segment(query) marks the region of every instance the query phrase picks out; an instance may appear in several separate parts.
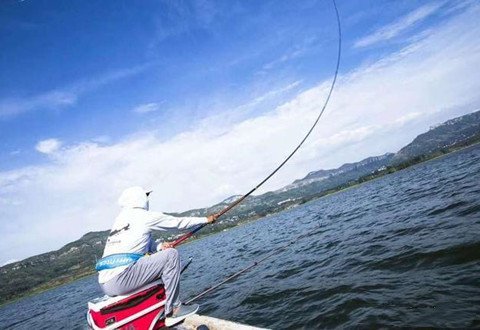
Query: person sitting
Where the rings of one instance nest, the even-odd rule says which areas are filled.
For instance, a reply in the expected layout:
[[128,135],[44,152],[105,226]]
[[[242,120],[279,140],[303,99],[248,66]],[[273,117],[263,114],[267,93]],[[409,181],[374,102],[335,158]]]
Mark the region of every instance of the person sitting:
[[[107,240],[102,258],[97,262],[98,280],[102,290],[108,296],[124,295],[136,290],[158,279],[162,280],[166,291],[165,313],[166,317],[165,324],[169,326],[178,323],[187,316],[196,312],[200,306],[195,304],[189,305],[182,305],[179,296],[180,264],[178,252],[170,243],[162,243],[157,247],[151,236],[153,230],[166,231],[188,229],[197,225],[214,222],[218,216],[212,215],[205,217],[176,217],[158,212],[149,211],[149,195],[151,191],[145,190],[141,187],[131,187],[122,192],[118,202],[122,208],[113,225]],[[146,256],[145,255],[153,252],[153,254]]]

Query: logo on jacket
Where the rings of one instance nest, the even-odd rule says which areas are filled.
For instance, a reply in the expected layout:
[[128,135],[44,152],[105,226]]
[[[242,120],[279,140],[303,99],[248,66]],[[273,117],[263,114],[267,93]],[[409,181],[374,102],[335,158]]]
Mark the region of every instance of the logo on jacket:
[[117,230],[112,230],[109,235],[109,237],[116,235],[123,231],[129,230],[129,228],[130,224],[127,224],[126,226]]

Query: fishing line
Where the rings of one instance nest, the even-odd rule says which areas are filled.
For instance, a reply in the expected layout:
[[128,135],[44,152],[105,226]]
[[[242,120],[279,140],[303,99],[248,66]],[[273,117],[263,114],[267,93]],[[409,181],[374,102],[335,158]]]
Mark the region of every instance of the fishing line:
[[[229,205],[217,214],[217,218],[223,215],[239,204],[259,188],[281,169],[300,148],[311,134],[322,116],[328,104],[336,83],[340,65],[342,36],[340,18],[335,0],[332,1],[335,11],[338,30],[338,48],[336,66],[334,76],[325,102],[320,112],[315,121],[307,133],[294,150],[265,178],[247,193]],[[205,223],[192,230],[191,232],[187,233],[176,240],[172,244],[173,248],[178,245],[195,234],[197,232],[209,223]]]
[[[340,19],[335,0],[332,1],[335,11],[338,29],[338,49],[336,67],[335,72],[328,95],[322,108],[313,125],[299,144],[280,165],[254,188],[246,194],[220,212],[217,216],[221,216],[243,201],[247,197],[250,195],[272,177],[297,151],[301,147],[313,130],[322,116],[328,104],[334,88],[337,78],[340,64],[341,54],[341,45],[342,37]],[[184,303],[188,304],[202,297],[228,282],[232,280],[256,266],[262,262],[284,250],[304,237],[311,236],[317,233],[316,231],[309,231],[308,233],[300,235],[293,240],[282,246],[273,250],[262,258],[254,262],[247,267],[227,277],[222,281],[198,294]],[[204,224],[177,240],[173,244],[174,246],[182,242],[192,236],[196,232],[205,226],[207,224]]]
[[[200,293],[185,302],[184,304],[189,304],[194,301],[200,298],[213,291],[224,284],[232,280],[256,266],[271,257],[286,249],[291,245],[296,243],[303,238],[317,234],[315,230],[310,231],[310,232],[300,235],[286,244],[278,248],[276,248],[271,252],[260,259],[255,261],[247,267],[227,277],[222,281],[211,287],[206,289]],[[318,227],[314,229],[320,229],[320,226],[316,226]]]

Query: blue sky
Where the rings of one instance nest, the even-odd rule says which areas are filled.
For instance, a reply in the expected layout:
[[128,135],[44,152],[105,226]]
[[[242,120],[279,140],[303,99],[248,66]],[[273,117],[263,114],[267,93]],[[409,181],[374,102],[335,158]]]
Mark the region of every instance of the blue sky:
[[[2,168],[16,166],[40,160],[29,152],[38,140],[55,136],[67,143],[73,143],[101,136],[116,140],[129,133],[146,128],[159,128],[168,137],[214,112],[225,111],[222,104],[227,101],[229,106],[241,105],[244,100],[266,92],[273,86],[300,78],[309,84],[331,71],[331,65],[325,68],[322,60],[333,62],[333,51],[326,46],[334,42],[332,7],[325,3],[317,4],[313,3],[303,10],[292,5],[280,7],[275,3],[241,2],[228,4],[203,2],[171,2],[145,1],[133,6],[128,2],[87,3],[83,1],[61,2],[26,1],[21,3],[11,2],[2,9],[2,21],[8,21],[1,31],[4,49],[0,68],[5,78],[0,87],[2,103]],[[151,110],[158,110],[145,117],[131,110],[143,104],[152,104]],[[286,60],[281,63],[272,63],[282,56],[302,57],[302,61]],[[296,24],[289,24],[290,19],[295,19]],[[268,68],[261,72],[262,67],[271,64]]]
[[[327,87],[334,71],[337,39],[334,11],[331,1],[143,1],[134,3],[125,1],[3,1],[0,5],[0,73],[0,230],[4,239],[0,246],[0,263],[57,248],[91,230],[107,229],[118,210],[114,203],[122,189],[134,183],[154,188],[152,207],[170,212],[208,205],[234,194],[245,192],[277,164],[300,139],[323,103]],[[479,108],[479,79],[471,68],[480,63],[479,50],[478,4],[474,1],[338,1],[343,33],[342,65],[337,88],[325,117],[302,151],[264,190],[278,189],[312,170],[337,166],[369,156],[397,150],[432,125]]]

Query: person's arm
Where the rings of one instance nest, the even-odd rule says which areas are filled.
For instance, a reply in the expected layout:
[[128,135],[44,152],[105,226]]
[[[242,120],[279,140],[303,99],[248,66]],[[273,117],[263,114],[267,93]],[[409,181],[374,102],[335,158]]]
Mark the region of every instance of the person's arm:
[[165,214],[158,212],[151,212],[152,216],[149,220],[147,224],[148,227],[153,230],[168,230],[177,229],[181,230],[188,229],[197,225],[214,222],[216,219],[216,215],[212,215],[208,217],[177,217]]

